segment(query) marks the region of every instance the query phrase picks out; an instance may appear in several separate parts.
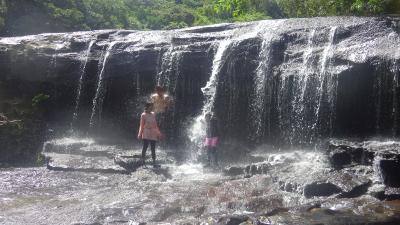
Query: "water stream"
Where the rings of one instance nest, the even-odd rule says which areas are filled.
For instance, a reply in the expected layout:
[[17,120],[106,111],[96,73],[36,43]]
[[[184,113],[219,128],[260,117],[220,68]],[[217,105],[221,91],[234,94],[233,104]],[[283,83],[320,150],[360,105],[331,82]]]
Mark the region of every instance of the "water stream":
[[86,67],[89,59],[90,53],[94,44],[95,44],[96,40],[91,40],[88,45],[87,49],[84,55],[83,54],[84,59],[81,64],[80,69],[80,75],[77,90],[76,98],[75,102],[75,106],[73,116],[72,127],[76,121],[78,117],[80,100],[81,96],[82,88],[83,88],[83,84],[86,72]]
[[113,46],[119,42],[114,41],[109,44],[106,50],[106,51],[102,64],[100,72],[98,76],[98,81],[95,96],[94,95],[92,110],[89,123],[89,126],[92,127],[94,126],[95,121],[94,121],[96,113],[100,114],[99,115],[99,121],[100,119],[101,113],[101,109],[103,94],[103,87],[103,82],[106,65],[108,59],[112,52]]
[[[206,133],[206,128],[205,119],[206,115],[211,114],[212,116],[214,104],[216,96],[218,81],[218,76],[222,67],[224,63],[224,58],[226,52],[232,44],[234,42],[230,39],[219,41],[217,49],[215,53],[212,65],[212,71],[209,79],[205,86],[201,89],[205,99],[200,115],[195,118],[193,123],[189,129],[189,137],[192,143],[199,149],[202,147],[202,143],[205,137]],[[197,152],[195,155],[199,154]]]
[[[331,65],[331,59],[334,53],[333,50],[334,50],[333,46],[334,44],[337,27],[335,26],[330,29],[329,36],[328,44],[325,48],[323,54],[321,62],[321,71],[318,78],[319,88],[318,86],[317,92],[318,102],[316,103],[315,118],[316,118],[312,126],[314,130],[318,123],[324,92],[324,86],[326,89],[327,100],[329,107],[329,120],[333,120],[333,113],[335,110],[336,92],[337,84],[337,79],[334,75],[329,73],[329,69]],[[330,121],[330,128],[334,122]]]

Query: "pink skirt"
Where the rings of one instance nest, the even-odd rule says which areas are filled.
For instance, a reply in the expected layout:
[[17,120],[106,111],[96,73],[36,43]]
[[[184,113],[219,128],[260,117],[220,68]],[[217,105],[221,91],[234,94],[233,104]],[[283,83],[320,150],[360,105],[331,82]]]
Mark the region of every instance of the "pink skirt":
[[218,143],[218,137],[213,137],[209,138],[206,138],[205,141],[205,146],[210,147],[216,147]]

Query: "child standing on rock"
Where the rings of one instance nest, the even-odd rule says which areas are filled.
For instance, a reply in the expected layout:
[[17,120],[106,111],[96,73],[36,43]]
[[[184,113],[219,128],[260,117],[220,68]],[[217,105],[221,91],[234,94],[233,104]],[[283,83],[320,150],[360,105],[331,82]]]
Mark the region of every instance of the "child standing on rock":
[[153,103],[147,103],[145,104],[144,111],[141,115],[140,124],[138,135],[138,139],[143,140],[142,157],[142,161],[144,166],[145,164],[145,158],[147,149],[150,143],[152,156],[153,163],[153,167],[159,167],[156,163],[156,155],[155,153],[156,143],[161,137],[161,133],[157,124],[156,118],[154,112],[152,112],[153,108]]
[[217,151],[218,139],[219,134],[218,133],[218,122],[216,117],[211,115],[212,114],[207,114],[206,117],[206,136],[205,145],[207,149],[207,155],[208,161],[206,165],[206,166],[210,167],[208,166],[218,167]]

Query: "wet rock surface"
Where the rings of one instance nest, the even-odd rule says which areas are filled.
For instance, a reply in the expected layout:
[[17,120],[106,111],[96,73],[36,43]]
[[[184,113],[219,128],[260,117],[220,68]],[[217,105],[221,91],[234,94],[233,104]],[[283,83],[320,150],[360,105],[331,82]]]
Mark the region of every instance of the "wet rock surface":
[[[122,149],[116,146],[103,145],[99,144],[95,144],[93,139],[63,138],[45,142],[42,153],[46,159],[46,165],[49,170],[68,171],[94,172],[107,173],[118,173],[127,174],[135,171],[139,168],[147,165],[143,163],[140,150],[132,150]],[[158,154],[156,164],[163,164],[175,162],[174,158],[163,152]],[[151,167],[151,158],[147,155],[145,162]]]
[[[153,90],[157,82],[163,83],[174,98],[174,104],[167,116],[165,133],[169,144],[185,145],[188,122],[201,111],[204,98],[202,91],[210,77],[215,63],[220,64],[214,71],[216,75],[215,84],[215,113],[220,119],[226,146],[235,141],[245,146],[256,140],[261,143],[280,144],[284,143],[303,144],[315,140],[316,136],[326,137],[333,133],[339,136],[366,136],[396,132],[400,129],[397,123],[398,114],[397,107],[385,107],[397,105],[396,88],[393,81],[398,75],[399,54],[394,46],[400,46],[400,38],[393,18],[381,18],[333,17],[302,19],[274,20],[235,24],[225,24],[168,31],[133,31],[113,30],[35,35],[0,39],[0,69],[4,75],[0,77],[0,84],[5,96],[13,97],[22,94],[31,99],[41,93],[49,96],[48,103],[50,107],[45,119],[53,130],[61,132],[72,124],[76,130],[113,139],[120,138],[131,140],[132,130],[139,125],[139,117],[142,111],[142,104]],[[337,160],[341,167],[358,158],[333,153],[332,160]],[[225,42],[229,42],[222,51],[221,59],[214,61],[218,48]],[[238,147],[237,153],[247,150]]]
[[[327,153],[331,164],[334,168],[339,169],[345,167],[353,167],[357,165],[367,165],[376,170],[378,180],[389,187],[400,187],[400,175],[394,171],[399,171],[400,167],[400,146],[399,142],[391,141],[368,141],[362,142],[340,141],[334,140],[329,142],[329,145]],[[334,158],[338,158],[337,154],[342,155],[346,155],[349,163],[343,163],[343,161],[337,160]]]
[[338,198],[356,198],[365,195],[370,195],[382,200],[384,199],[391,200],[398,198],[398,183],[399,176],[397,172],[397,161],[400,154],[400,146],[398,142],[373,141],[357,142],[342,140],[332,140],[328,142],[325,154],[321,152],[322,155],[317,156],[311,153],[294,152],[269,154],[265,162],[241,166],[233,166],[225,168],[224,174],[233,178],[250,177],[256,174],[266,174],[271,176],[272,180],[282,191],[300,194],[307,198],[324,197],[332,196]]
[[[216,224],[269,224],[294,225],[325,224],[329,225],[394,224],[400,222],[400,204],[395,200],[399,195],[398,189],[373,182],[374,170],[368,165],[355,165],[338,170],[332,167],[325,152],[305,151],[305,150],[271,153],[259,153],[256,157],[265,159],[261,162],[226,166],[225,171],[209,170],[198,164],[185,164],[177,165],[162,149],[158,150],[161,168],[146,167],[140,166],[139,154],[133,150],[120,149],[114,146],[106,146],[83,139],[73,141],[64,139],[51,142],[56,146],[46,147],[44,153],[49,158],[48,168],[0,169],[0,223],[9,224],[100,224]],[[88,153],[83,154],[74,148],[84,148]],[[105,157],[111,153],[116,154],[112,159]],[[108,154],[97,154],[102,151]]]

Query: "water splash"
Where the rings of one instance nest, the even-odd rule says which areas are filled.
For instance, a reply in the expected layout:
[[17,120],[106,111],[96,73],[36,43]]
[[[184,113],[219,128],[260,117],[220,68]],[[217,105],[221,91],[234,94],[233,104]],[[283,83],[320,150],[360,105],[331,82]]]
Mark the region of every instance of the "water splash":
[[77,90],[77,94],[75,102],[75,109],[74,109],[72,125],[71,126],[76,122],[78,115],[79,106],[83,84],[84,77],[86,73],[86,68],[89,58],[91,50],[93,46],[96,41],[95,40],[91,40],[85,53],[84,57],[84,61],[82,61],[80,68],[80,76]]
[[96,113],[96,111],[100,111],[98,112],[101,113],[101,110],[98,110],[99,105],[101,105],[101,101],[103,96],[103,83],[105,68],[107,61],[111,53],[113,46],[119,42],[113,41],[108,45],[102,64],[101,70],[98,77],[98,83],[97,85],[95,97],[94,96],[93,102],[92,111],[89,124],[92,128],[94,124],[94,117]]
[[216,52],[214,56],[211,75],[208,82],[206,84],[201,90],[205,98],[203,107],[200,115],[195,118],[194,122],[190,128],[189,133],[190,142],[194,143],[197,148],[201,148],[202,144],[202,140],[203,140],[206,134],[206,129],[205,118],[207,114],[211,114],[213,111],[214,104],[216,96],[217,87],[218,83],[218,76],[222,67],[224,63],[224,57],[228,48],[232,45],[233,41],[232,39],[226,39],[219,42]]
[[380,162],[381,162],[383,158],[378,154],[374,157],[373,164],[373,172],[374,170],[373,177],[372,176],[374,183],[378,183],[383,184],[384,180],[383,178],[383,174],[381,169]]
[[89,146],[94,144],[96,142],[92,139],[90,138],[86,138],[68,137],[63,137],[65,138],[55,139],[44,142],[42,150],[42,153],[49,152],[49,146],[70,146],[78,144],[82,145],[86,145]]

